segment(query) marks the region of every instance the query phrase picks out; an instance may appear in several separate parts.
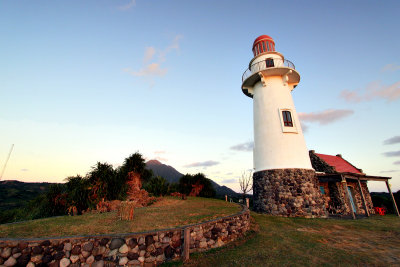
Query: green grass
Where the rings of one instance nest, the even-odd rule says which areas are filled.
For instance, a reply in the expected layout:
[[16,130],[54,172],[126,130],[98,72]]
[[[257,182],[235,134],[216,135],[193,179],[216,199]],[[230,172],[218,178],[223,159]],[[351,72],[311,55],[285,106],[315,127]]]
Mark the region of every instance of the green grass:
[[0,237],[3,238],[7,237],[20,238],[60,236],[106,234],[136,232],[148,231],[176,227],[195,223],[233,214],[242,210],[238,205],[215,199],[189,197],[186,201],[171,197],[166,197],[149,207],[139,208],[135,209],[133,221],[121,221],[117,219],[116,212],[97,214],[93,213],[80,216],[64,216],[34,220],[16,224],[0,225]]
[[[253,222],[252,229],[245,238],[225,247],[209,251],[205,253],[195,253],[190,256],[190,261],[183,266],[364,266],[389,266],[400,265],[400,218],[393,216],[375,216],[371,218],[358,220],[284,218],[252,213]],[[179,261],[168,265],[183,265]]]

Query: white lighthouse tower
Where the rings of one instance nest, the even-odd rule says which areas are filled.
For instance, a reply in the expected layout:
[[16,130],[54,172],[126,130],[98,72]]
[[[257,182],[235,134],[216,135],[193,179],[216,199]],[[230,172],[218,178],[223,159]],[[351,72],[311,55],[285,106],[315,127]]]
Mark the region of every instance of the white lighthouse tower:
[[277,215],[290,216],[302,216],[309,217],[325,215],[325,211],[319,190],[316,176],[311,164],[301,127],[290,92],[299,84],[300,76],[293,63],[285,59],[281,53],[275,51],[275,42],[269,35],[261,35],[253,43],[253,52],[254,56],[242,78],[242,92],[253,99],[254,133],[254,149],[253,153],[254,164],[253,189],[255,210]]

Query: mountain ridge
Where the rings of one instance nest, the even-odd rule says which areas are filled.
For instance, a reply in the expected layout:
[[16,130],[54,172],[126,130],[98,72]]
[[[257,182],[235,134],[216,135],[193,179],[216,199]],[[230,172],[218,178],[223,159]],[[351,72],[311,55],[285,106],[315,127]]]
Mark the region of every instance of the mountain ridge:
[[[180,178],[184,175],[178,171],[173,167],[169,165],[164,164],[157,160],[153,159],[146,162],[146,168],[152,170],[154,174],[160,176],[164,178],[170,183],[178,183]],[[225,196],[223,195],[235,196],[239,194],[234,191],[226,186],[221,186],[217,183],[215,182],[211,179],[208,179],[212,182],[213,187],[216,191],[217,196]]]

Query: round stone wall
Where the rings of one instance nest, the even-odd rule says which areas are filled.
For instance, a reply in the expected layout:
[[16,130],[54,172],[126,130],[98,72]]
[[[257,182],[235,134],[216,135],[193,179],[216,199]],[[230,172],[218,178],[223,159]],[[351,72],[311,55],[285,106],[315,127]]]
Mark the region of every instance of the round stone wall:
[[270,170],[261,171],[253,173],[253,182],[254,210],[258,212],[267,213],[273,215],[292,217],[304,217],[308,218],[317,217],[327,217],[327,215],[322,196],[318,187],[318,181],[314,170],[306,169],[274,169]]

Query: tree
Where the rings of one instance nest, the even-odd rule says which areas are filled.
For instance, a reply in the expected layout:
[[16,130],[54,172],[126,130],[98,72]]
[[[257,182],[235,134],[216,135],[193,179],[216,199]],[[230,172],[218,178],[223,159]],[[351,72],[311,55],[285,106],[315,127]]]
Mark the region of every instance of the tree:
[[200,173],[194,175],[186,174],[184,175],[180,178],[178,188],[179,188],[179,192],[183,194],[189,195],[192,190],[194,185],[202,185],[202,189],[199,194],[200,197],[215,197],[216,193],[216,192],[212,185],[211,181],[207,178],[206,178],[204,174]]
[[67,192],[67,199],[68,201],[67,206],[70,207],[75,206],[80,214],[85,210],[89,208],[93,208],[96,203],[91,202],[90,195],[91,185],[89,179],[84,178],[79,175],[75,176],[66,178],[67,182],[66,184]]
[[93,200],[99,201],[103,198],[107,200],[112,200],[119,199],[121,194],[121,189],[123,186],[125,181],[119,177],[111,164],[97,162],[97,163],[87,175],[88,178],[92,186],[91,191],[91,196]]
[[241,190],[242,195],[243,203],[245,203],[246,194],[250,192],[252,189],[253,183],[252,185],[252,180],[253,172],[250,170],[242,173],[242,175],[239,179],[239,183]]
[[160,176],[155,176],[157,177],[152,177],[144,186],[144,188],[147,192],[152,194],[155,196],[162,196],[167,194],[169,189],[169,185],[166,179]]

